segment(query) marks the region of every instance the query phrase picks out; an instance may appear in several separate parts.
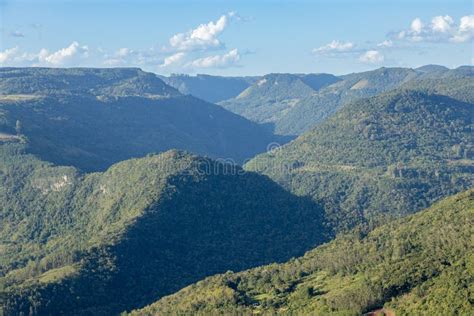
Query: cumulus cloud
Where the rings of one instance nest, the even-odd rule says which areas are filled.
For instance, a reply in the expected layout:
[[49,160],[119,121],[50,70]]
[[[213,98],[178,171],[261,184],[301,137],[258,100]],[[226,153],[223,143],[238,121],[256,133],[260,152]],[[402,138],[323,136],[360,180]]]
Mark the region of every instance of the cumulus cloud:
[[432,18],[430,23],[425,24],[420,18],[415,18],[411,23],[409,29],[398,32],[394,38],[397,40],[405,40],[413,42],[448,42],[461,43],[470,41],[474,36],[474,15],[465,16],[461,17],[458,24],[450,15],[445,15],[443,16],[436,16]]
[[60,49],[55,52],[50,52],[46,49],[42,49],[37,53],[22,52],[18,47],[11,48],[0,52],[0,64],[4,65],[19,66],[38,66],[42,65],[47,66],[59,66],[67,64],[71,62],[77,63],[80,59],[88,57],[89,50],[87,46],[80,46],[78,42],[74,42],[67,47]]
[[353,49],[356,46],[351,42],[345,42],[334,40],[333,41],[325,45],[318,48],[313,49],[313,53],[320,54],[330,54],[347,52]]
[[19,49],[17,48],[19,47],[12,47],[14,48],[7,49],[3,51],[0,51],[0,64],[3,64],[12,60],[17,54]]
[[50,53],[45,49],[41,50],[39,56],[39,61],[42,62],[53,65],[62,65],[66,64],[74,59],[78,57],[81,58],[87,58],[88,56],[89,50],[87,46],[80,46],[78,42],[74,41],[67,47],[60,49],[56,52]]
[[179,52],[165,58],[163,62],[160,66],[161,67],[168,67],[168,66],[176,64],[182,61],[185,56],[185,53],[183,52]]
[[454,24],[454,20],[448,15],[444,16],[437,16],[432,19],[431,26],[432,30],[436,32],[440,32],[444,33],[449,31],[453,25]]
[[17,66],[30,65],[38,60],[38,54],[23,52],[17,46],[12,48],[6,49],[4,51],[0,51],[0,65],[5,66]]
[[237,49],[233,49],[227,53],[220,55],[209,56],[202,58],[197,59],[188,64],[188,67],[195,68],[223,68],[227,67],[234,66],[239,62],[241,57]]
[[414,34],[418,34],[421,33],[423,26],[423,24],[420,18],[416,18],[412,21],[411,26],[411,30]]
[[367,51],[359,57],[359,59],[361,62],[374,64],[378,64],[383,62],[384,60],[385,59],[383,54],[376,50],[371,50]]
[[187,51],[206,50],[212,48],[216,48],[223,47],[222,42],[217,38],[224,30],[229,23],[229,19],[235,16],[235,12],[230,12],[229,14],[223,15],[216,21],[211,21],[206,24],[202,24],[195,28],[185,33],[180,33],[176,34],[169,39],[170,48],[177,51]]

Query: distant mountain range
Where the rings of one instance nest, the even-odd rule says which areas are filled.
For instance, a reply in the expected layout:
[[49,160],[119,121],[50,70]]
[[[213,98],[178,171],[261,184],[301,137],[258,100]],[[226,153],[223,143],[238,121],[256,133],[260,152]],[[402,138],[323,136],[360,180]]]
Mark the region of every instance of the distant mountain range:
[[214,103],[233,98],[240,94],[244,90],[253,84],[259,77],[227,77],[199,74],[195,76],[185,75],[180,75],[176,74],[168,77],[160,76],[163,81],[169,85],[175,88],[185,95],[190,94],[203,100]]
[[299,135],[331,115],[344,105],[360,98],[368,97],[403,86],[409,86],[416,82],[432,79],[438,79],[435,85],[441,84],[445,80],[467,81],[469,89],[473,89],[472,78],[474,74],[473,67],[466,66],[451,70],[440,66],[426,66],[418,69],[400,68],[382,68],[372,71],[341,76],[335,76],[324,74],[301,75],[289,74],[273,74],[264,76],[236,97],[218,103],[227,109],[260,124],[265,124],[275,133],[285,135]]
[[[264,152],[272,142],[284,143],[292,138],[275,136],[262,127],[224,109],[191,96],[185,96],[159,79],[156,75],[136,69],[91,69],[1,68],[0,73],[2,79],[0,83],[0,132],[13,138],[19,134],[28,139],[29,150],[44,159],[59,164],[75,166],[87,171],[104,170],[115,162],[134,157],[140,157],[152,152],[160,152],[175,148],[213,157],[232,160],[237,163],[241,163],[259,153]],[[21,130],[16,130],[17,121]]]

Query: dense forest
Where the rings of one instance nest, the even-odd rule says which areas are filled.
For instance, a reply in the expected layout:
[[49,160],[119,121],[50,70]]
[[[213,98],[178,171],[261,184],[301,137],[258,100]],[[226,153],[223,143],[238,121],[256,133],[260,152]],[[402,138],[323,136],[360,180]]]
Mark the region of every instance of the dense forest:
[[473,67],[465,66],[454,69],[430,65],[418,68],[386,68],[340,76],[325,74],[274,74],[250,77],[189,76],[181,75],[160,76],[134,68],[95,69],[91,68],[0,68],[0,315],[116,315],[121,313],[144,314],[317,314],[356,315],[371,313],[467,315],[474,308],[472,231],[474,212],[474,94]]
[[239,167],[176,151],[126,161],[116,164],[103,173],[84,174],[71,167],[57,167],[42,161],[25,152],[24,146],[19,144],[5,144],[0,147],[0,197],[1,205],[0,302],[6,315],[29,314],[111,314],[143,306],[206,276],[231,270],[239,270],[275,261],[282,261],[301,254],[331,237],[331,231],[325,228],[322,209],[308,198],[301,198],[291,195],[266,177],[253,173],[245,172]]
[[474,189],[446,199],[419,213],[381,226],[367,234],[356,231],[338,238],[284,264],[273,264],[238,273],[229,272],[211,277],[192,285],[145,308],[130,314],[134,315],[197,314],[203,315],[216,314],[272,314],[359,315],[383,308],[397,315],[469,315],[474,307],[474,295],[472,287],[474,280],[474,250],[472,240],[472,228],[474,224]]
[[470,188],[474,183],[473,172],[474,146],[474,109],[473,105],[444,96],[416,91],[401,89],[358,101],[347,105],[333,116],[287,145],[256,157],[245,166],[249,170],[263,172],[298,195],[311,196],[324,205],[328,219],[338,231],[349,229],[360,224],[374,227],[390,218],[401,216],[426,207],[439,198]]

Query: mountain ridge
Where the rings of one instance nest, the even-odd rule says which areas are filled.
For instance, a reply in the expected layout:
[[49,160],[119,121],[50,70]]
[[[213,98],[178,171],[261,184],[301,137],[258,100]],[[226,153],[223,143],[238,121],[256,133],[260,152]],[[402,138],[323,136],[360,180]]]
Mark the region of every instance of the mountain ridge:
[[20,144],[1,145],[0,178],[4,184],[15,183],[0,190],[3,222],[0,232],[2,253],[0,257],[1,305],[5,314],[25,313],[48,314],[66,313],[83,314],[93,313],[106,315],[143,306],[164,295],[169,294],[208,275],[232,269],[239,270],[264,263],[284,260],[299,254],[326,240],[331,233],[323,224],[323,213],[319,205],[305,198],[295,197],[264,176],[243,171],[240,167],[174,150],[157,155],[124,161],[114,165],[103,173],[84,174],[71,167],[56,167],[25,153]]

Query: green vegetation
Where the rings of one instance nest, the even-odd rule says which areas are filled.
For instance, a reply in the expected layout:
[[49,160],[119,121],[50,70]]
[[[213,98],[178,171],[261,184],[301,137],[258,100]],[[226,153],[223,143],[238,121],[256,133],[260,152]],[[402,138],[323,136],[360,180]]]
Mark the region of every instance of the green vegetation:
[[236,97],[219,103],[225,108],[260,124],[267,124],[279,134],[289,135],[294,134],[291,129],[287,130],[283,130],[278,127],[285,121],[286,116],[291,112],[293,107],[298,106],[305,99],[315,95],[318,90],[340,80],[336,76],[325,74],[295,75],[291,74],[270,74],[262,77]]
[[[157,76],[137,69],[96,69],[0,68],[0,297],[0,315],[108,315],[135,310],[134,314],[319,314],[356,315],[383,310],[400,314],[420,314],[467,315],[473,308],[474,262],[472,236],[474,205],[474,85],[471,67],[448,68],[431,65],[413,69],[392,68],[338,77],[324,74],[299,75],[273,74],[262,77],[171,76],[163,79],[177,88],[170,87]],[[245,168],[176,150],[183,149],[208,156],[231,158],[238,163],[264,150],[270,142],[284,143],[292,137],[275,137],[267,126],[283,134],[298,134],[316,123],[321,122],[289,144],[253,158]],[[177,90],[215,100],[232,99],[221,102],[223,106],[268,126],[258,125],[213,104],[182,94]],[[424,211],[411,215],[441,199],[455,194]]]
[[66,69],[56,68],[0,68],[0,76],[2,79],[0,83],[0,90],[2,95],[30,95],[34,94],[43,95],[88,95],[113,97],[126,96],[143,96],[166,97],[180,96],[180,94],[177,90],[167,85],[154,74],[145,72],[137,68],[113,68],[109,69],[91,68],[70,68]]
[[8,143],[0,146],[0,212],[1,216],[0,237],[0,308],[5,315],[32,314],[110,314],[141,307],[204,277],[229,270],[240,270],[275,261],[283,261],[300,254],[330,238],[330,231],[323,227],[323,211],[309,199],[295,197],[264,176],[244,171],[239,167],[176,151],[125,161],[114,165],[103,173],[82,174],[72,167],[56,167],[25,153],[25,144]]
[[263,172],[298,195],[310,196],[323,204],[332,227],[339,231],[349,229],[359,224],[367,224],[373,227],[392,217],[397,217],[426,207],[441,197],[472,187],[474,183],[474,137],[473,130],[474,106],[447,97],[406,90],[397,90],[347,105],[333,116],[313,129],[282,148],[256,157],[245,166],[249,170]]
[[[0,89],[4,94],[0,101],[0,135],[18,133],[18,122],[21,127],[21,134],[28,139],[30,152],[47,161],[62,165],[71,165],[86,171],[102,171],[114,163],[131,158],[144,156],[149,153],[177,149],[217,158],[232,159],[238,164],[266,150],[270,142],[288,142],[288,137],[276,137],[258,125],[225,110],[219,106],[205,102],[190,96],[184,96],[164,83],[154,75],[135,69],[87,69],[1,68],[0,73],[2,77]],[[25,97],[24,93],[31,93],[30,97]]]
[[473,101],[465,98],[474,88],[472,67],[466,66],[451,70],[444,67],[434,66],[427,66],[418,69],[396,68],[381,68],[376,70],[337,77],[324,74],[305,75],[275,74],[268,75],[263,77],[235,98],[220,103],[225,108],[258,123],[270,125],[272,131],[278,134],[287,135],[300,135],[333,114],[340,108],[353,101],[375,95],[404,86],[413,87],[417,85],[426,87],[428,91],[453,97],[462,101]]
[[267,314],[358,315],[384,307],[398,315],[434,314],[439,315],[469,315],[474,307],[474,294],[472,286],[474,279],[474,249],[472,241],[472,228],[474,224],[474,189],[446,199],[419,213],[384,225],[365,235],[355,232],[340,237],[284,264],[273,264],[238,273],[228,273],[207,278],[157,302],[145,308],[131,313],[132,315],[211,314]]

